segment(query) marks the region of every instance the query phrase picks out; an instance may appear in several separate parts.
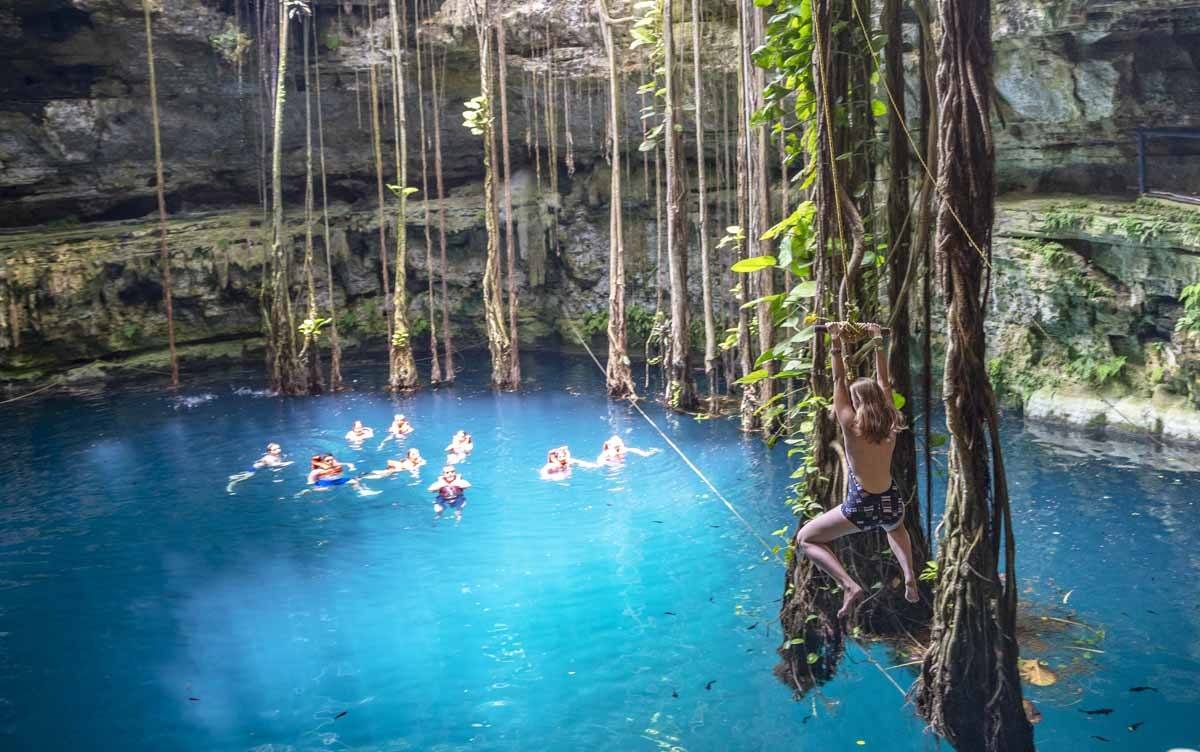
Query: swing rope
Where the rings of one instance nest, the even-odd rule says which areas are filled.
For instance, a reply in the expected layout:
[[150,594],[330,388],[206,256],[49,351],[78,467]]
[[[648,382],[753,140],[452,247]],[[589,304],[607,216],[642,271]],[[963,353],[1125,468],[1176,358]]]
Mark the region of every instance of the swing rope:
[[[787,564],[779,555],[777,551],[753,526],[715,486],[700,469],[685,453],[650,417],[641,407],[635,396],[627,400],[642,417],[659,435],[696,475],[716,496],[733,515],[744,525],[747,530],[778,563],[786,568]],[[906,697],[907,693],[875,658],[871,656],[854,635],[848,635],[850,642],[858,648],[864,658],[870,663],[895,687],[902,697]],[[568,317],[567,322],[574,334],[602,375],[606,375],[606,370],[575,325],[573,320]]]

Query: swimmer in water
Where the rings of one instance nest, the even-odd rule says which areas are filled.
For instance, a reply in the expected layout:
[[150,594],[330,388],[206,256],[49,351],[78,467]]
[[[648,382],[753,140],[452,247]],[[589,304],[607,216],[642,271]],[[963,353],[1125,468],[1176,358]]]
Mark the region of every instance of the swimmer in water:
[[427,463],[417,448],[410,448],[404,458],[400,460],[387,460],[386,469],[373,472],[365,477],[372,479],[385,478],[399,472],[409,472],[416,478],[419,474],[419,469]]
[[344,474],[347,467],[352,471],[356,468],[352,463],[341,463],[332,455],[327,453],[320,455],[316,455],[312,457],[310,465],[310,472],[308,476],[308,484],[321,489],[345,484],[358,485],[357,479],[348,477]]
[[364,440],[374,437],[374,432],[372,428],[364,426],[361,421],[356,420],[353,425],[352,429],[345,435],[346,440],[353,444],[361,444]]
[[446,462],[448,465],[457,464],[465,461],[473,450],[473,439],[471,434],[461,430],[454,435],[451,442],[445,449],[447,456]]
[[565,445],[549,450],[546,463],[541,469],[540,475],[543,480],[561,480],[570,477],[572,465],[586,467],[595,467],[592,463],[577,459],[571,456],[569,448]]
[[460,476],[454,466],[449,464],[444,467],[441,475],[436,482],[429,486],[428,490],[438,495],[434,502],[435,515],[441,516],[447,506],[453,509],[457,520],[462,520],[462,510],[466,504],[465,490],[471,487],[470,483]]
[[236,484],[253,476],[260,469],[279,469],[291,465],[291,461],[284,460],[281,446],[276,443],[268,443],[265,454],[253,463],[249,469],[229,476],[229,482],[227,486],[227,492],[233,495]]
[[412,425],[403,414],[396,414],[391,424],[388,429],[387,434],[381,443],[379,448],[382,448],[389,440],[394,439],[398,442],[402,441],[415,430]]
[[282,450],[280,445],[276,443],[269,443],[266,448],[266,453],[252,465],[254,469],[271,468],[276,468],[286,466],[292,463],[284,460]]
[[596,465],[614,465],[622,463],[630,453],[645,457],[651,456],[659,452],[658,448],[647,450],[627,446],[621,437],[617,435],[613,435],[603,444],[601,452],[596,461]]

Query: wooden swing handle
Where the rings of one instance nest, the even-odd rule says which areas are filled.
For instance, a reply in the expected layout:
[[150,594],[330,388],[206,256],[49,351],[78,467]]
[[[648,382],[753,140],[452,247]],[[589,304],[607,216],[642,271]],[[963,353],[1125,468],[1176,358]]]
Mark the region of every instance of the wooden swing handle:
[[[814,325],[814,329],[816,332],[825,333],[828,329],[828,324],[823,323],[819,323]],[[881,333],[885,335],[889,335],[893,332],[890,327],[881,327]]]

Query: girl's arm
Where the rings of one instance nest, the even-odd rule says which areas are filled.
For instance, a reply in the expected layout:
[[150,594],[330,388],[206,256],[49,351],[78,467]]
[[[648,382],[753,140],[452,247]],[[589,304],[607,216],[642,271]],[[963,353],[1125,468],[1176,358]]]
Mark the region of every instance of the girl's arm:
[[876,381],[882,392],[888,404],[892,404],[892,388],[890,380],[890,373],[888,368],[887,355],[884,345],[881,327],[877,324],[869,324],[868,329],[872,336],[872,343],[875,348],[876,374]]
[[847,425],[853,421],[854,411],[846,379],[846,370],[843,358],[843,340],[840,326],[836,324],[829,324],[829,331],[831,338],[831,362],[834,381],[834,410],[840,422]]

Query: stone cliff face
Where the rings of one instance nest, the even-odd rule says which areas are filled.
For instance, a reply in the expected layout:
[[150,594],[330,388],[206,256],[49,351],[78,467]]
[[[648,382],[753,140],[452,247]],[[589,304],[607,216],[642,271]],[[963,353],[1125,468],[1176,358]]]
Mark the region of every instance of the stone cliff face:
[[[998,227],[993,345],[999,357],[1011,359],[1025,351],[1049,373],[1060,356],[1124,357],[1139,379],[1157,367],[1149,354],[1157,341],[1191,362],[1167,332],[1178,313],[1178,291],[1200,273],[1187,262],[1195,247],[1182,241],[1169,262],[1155,242],[1118,238],[1097,224],[1086,239],[1049,234],[1022,196],[1046,192],[1127,196],[1136,181],[1135,128],[1200,126],[1200,2],[1189,0],[996,0],[995,9],[998,175],[1005,201]],[[154,361],[165,342],[153,221],[154,187],[141,0],[12,0],[0,9],[0,371],[6,379],[34,376],[118,354]],[[257,338],[262,245],[260,194],[260,73],[245,0],[159,0],[154,26],[180,343],[202,354],[239,352]],[[524,338],[530,343],[557,341],[568,319],[585,325],[604,309],[607,281],[606,71],[589,1],[520,0],[502,5],[508,28],[510,125],[516,182]],[[381,334],[378,236],[365,65],[379,61],[386,20],[370,18],[366,0],[320,1],[316,21],[331,205],[333,297],[349,338],[369,340]],[[450,219],[450,281],[460,344],[477,340],[482,238],[480,142],[459,124],[464,102],[478,93],[478,68],[464,0],[449,0],[409,33],[433,42],[437,61],[445,60],[442,126]],[[641,137],[639,74],[625,71],[626,221],[634,333],[646,331],[656,292],[653,168],[635,149]],[[711,169],[728,176],[728,131],[720,132],[732,105],[731,8],[720,0],[705,0],[706,93]],[[1200,185],[1200,141],[1157,146],[1149,170],[1154,188],[1195,193]],[[299,76],[291,81],[285,129],[285,192],[298,210],[303,189],[304,121]],[[422,202],[412,201],[409,212],[409,293],[419,340],[429,314]],[[1083,276],[1045,266],[1045,244],[1055,242],[1090,266]],[[710,174],[714,240],[729,221],[728,183]],[[416,86],[409,82],[410,184],[419,185]],[[553,72],[557,193],[551,189],[546,73]],[[1077,306],[1090,280],[1114,290],[1111,306]],[[1187,394],[1186,367],[1164,371],[1162,386]],[[1041,231],[1035,252],[1016,240]],[[1037,389],[1009,380],[1012,391],[1026,397]],[[1143,219],[1143,204],[1121,209]],[[1081,197],[1081,206],[1111,208]],[[392,148],[385,128],[385,165]],[[300,74],[298,49],[291,70]]]
[[[994,13],[995,81],[1001,127],[996,131],[1000,192],[1021,191],[1127,195],[1137,187],[1134,131],[1138,128],[1200,128],[1200,3],[1192,0],[997,0]],[[1200,185],[1200,143],[1178,142],[1157,147],[1148,177],[1159,189],[1195,193]]]

